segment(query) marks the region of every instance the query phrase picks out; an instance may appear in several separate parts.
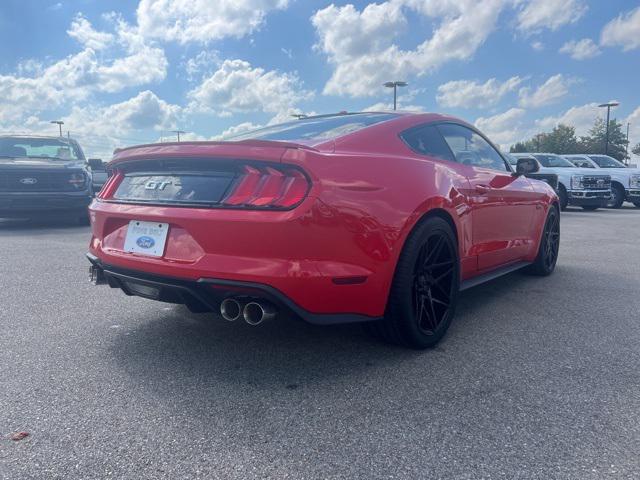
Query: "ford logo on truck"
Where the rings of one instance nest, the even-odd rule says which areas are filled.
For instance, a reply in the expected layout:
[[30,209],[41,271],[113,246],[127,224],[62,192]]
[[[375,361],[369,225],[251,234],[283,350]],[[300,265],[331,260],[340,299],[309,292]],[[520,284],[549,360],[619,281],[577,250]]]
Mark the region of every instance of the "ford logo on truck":
[[148,236],[140,236],[136,241],[137,245],[142,248],[147,249],[148,249],[152,248],[155,244],[155,240],[152,238]]
[[26,177],[21,179],[20,178],[19,182],[26,185],[32,185],[37,183],[39,181],[35,178],[31,177]]

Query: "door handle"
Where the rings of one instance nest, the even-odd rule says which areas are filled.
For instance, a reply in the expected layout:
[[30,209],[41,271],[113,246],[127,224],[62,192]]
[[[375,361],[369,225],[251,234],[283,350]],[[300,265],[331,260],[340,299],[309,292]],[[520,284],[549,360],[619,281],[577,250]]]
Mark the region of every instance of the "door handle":
[[475,187],[476,193],[481,193],[483,194],[488,193],[491,189],[491,187],[487,185],[479,184],[475,185]]

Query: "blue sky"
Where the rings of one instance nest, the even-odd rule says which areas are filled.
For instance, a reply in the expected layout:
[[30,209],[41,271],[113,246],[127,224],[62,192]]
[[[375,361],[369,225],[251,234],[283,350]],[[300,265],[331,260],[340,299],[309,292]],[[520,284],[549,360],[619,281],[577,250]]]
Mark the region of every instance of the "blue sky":
[[562,122],[574,125],[579,134],[585,133],[600,112],[596,104],[615,99],[622,104],[613,113],[620,121],[631,123],[631,144],[640,143],[640,2],[628,0],[405,0],[334,2],[295,0],[175,0],[105,1],[3,0],[0,6],[0,132],[56,133],[49,120],[61,118],[89,155],[108,158],[113,147],[172,138],[169,130],[184,129],[186,138],[202,140],[287,119],[294,113],[320,113],[390,108],[391,92],[380,85],[387,80],[406,80],[410,86],[400,91],[400,108],[451,113],[474,123],[503,147]]

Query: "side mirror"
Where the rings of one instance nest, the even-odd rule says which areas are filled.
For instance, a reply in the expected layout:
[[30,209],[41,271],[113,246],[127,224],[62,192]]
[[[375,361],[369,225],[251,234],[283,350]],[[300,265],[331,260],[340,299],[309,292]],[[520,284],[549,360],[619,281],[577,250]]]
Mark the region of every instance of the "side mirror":
[[88,158],[88,164],[92,171],[104,171],[105,169],[104,163],[103,163],[101,159],[90,158],[89,160]]
[[516,173],[519,175],[525,175],[538,172],[539,170],[538,164],[535,160],[526,158],[520,158],[517,160]]

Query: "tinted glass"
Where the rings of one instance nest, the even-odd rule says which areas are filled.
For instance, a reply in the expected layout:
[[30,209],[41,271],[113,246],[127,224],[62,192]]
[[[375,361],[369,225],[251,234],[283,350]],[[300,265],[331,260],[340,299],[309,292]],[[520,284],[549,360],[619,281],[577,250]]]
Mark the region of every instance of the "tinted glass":
[[458,162],[467,165],[503,171],[510,171],[500,154],[483,138],[480,135],[469,129],[460,125],[452,124],[442,124],[437,127],[442,134],[450,148],[453,152]]
[[620,162],[613,158],[605,155],[593,155],[589,157],[597,163],[599,167],[604,168],[626,168],[626,166]]
[[5,137],[0,139],[0,156],[15,157],[25,157],[46,158],[66,160],[82,160],[84,159],[77,145],[62,138],[60,139],[17,137]]
[[558,155],[552,154],[534,154],[534,156],[544,167],[557,168],[563,168],[567,167],[574,168],[575,166],[569,161]]
[[318,117],[297,120],[267,127],[236,135],[225,137],[223,141],[237,141],[250,139],[282,141],[323,141],[330,140],[397,117],[399,115],[387,113],[364,113],[360,114],[349,114]]
[[438,130],[435,126],[424,126],[426,127],[415,128],[401,134],[401,138],[405,141],[410,148],[418,153],[444,160],[451,161],[456,161],[452,153],[444,139]]

